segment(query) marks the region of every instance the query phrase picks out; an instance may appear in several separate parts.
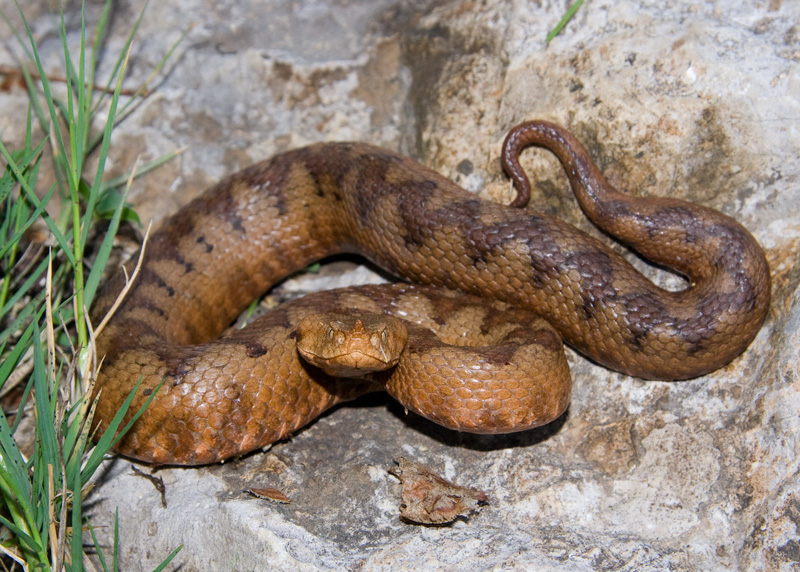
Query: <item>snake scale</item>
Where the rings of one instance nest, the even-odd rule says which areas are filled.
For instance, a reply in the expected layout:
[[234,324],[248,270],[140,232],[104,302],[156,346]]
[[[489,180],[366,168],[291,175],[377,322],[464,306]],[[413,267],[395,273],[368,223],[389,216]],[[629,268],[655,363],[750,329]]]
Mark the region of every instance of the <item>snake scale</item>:
[[[448,427],[475,432],[511,432],[547,423],[566,410],[570,393],[569,372],[558,335],[587,357],[617,371],[644,378],[674,380],[703,375],[728,363],[749,345],[765,319],[770,297],[770,273],[762,248],[742,225],[715,210],[676,199],[626,196],[607,183],[578,140],[565,129],[541,120],[514,127],[505,140],[502,160],[518,191],[517,206],[526,203],[529,183],[517,160],[521,148],[531,144],[552,150],[564,166],[581,207],[593,222],[653,262],[686,275],[689,285],[678,293],[658,288],[606,245],[557,218],[476,198],[442,176],[402,155],[361,143],[325,143],[292,150],[228,176],[175,214],[149,239],[139,277],[97,341],[98,356],[105,356],[96,385],[95,423],[103,430],[139,379],[143,378],[127,418],[164,382],[153,401],[115,448],[121,454],[159,464],[205,464],[242,454],[288,436],[335,404],[383,388],[410,409]],[[336,379],[297,358],[295,326],[304,316],[320,310],[388,312],[439,332],[412,331],[406,351],[411,357],[388,370],[353,379]],[[320,293],[287,304],[243,329],[218,337],[250,302],[283,278],[317,260],[338,253],[358,253],[389,272],[421,286],[393,285]],[[119,270],[100,293],[93,315],[97,319],[108,312],[126,280]],[[477,331],[473,340],[459,339],[458,328]],[[454,290],[490,299],[458,298]]]

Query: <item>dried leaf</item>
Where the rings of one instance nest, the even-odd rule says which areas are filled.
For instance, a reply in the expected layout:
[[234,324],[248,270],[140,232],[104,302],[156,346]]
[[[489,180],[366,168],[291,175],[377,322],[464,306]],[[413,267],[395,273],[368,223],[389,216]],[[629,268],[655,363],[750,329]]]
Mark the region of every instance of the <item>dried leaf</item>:
[[400,457],[388,471],[402,481],[402,501],[400,508],[402,518],[413,523],[439,525],[448,524],[460,517],[466,518],[470,513],[475,512],[488,503],[488,496],[483,492],[476,489],[453,484],[432,472],[424,466]]
[[258,488],[246,489],[247,492],[258,498],[267,500],[278,503],[287,504],[291,502],[290,498],[280,491],[271,487],[266,488]]

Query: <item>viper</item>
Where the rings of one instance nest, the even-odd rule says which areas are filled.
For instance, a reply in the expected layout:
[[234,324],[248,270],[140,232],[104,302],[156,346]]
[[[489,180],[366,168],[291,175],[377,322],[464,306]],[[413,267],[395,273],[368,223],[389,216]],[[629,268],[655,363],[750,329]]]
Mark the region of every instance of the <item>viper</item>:
[[[177,212],[149,239],[139,276],[97,341],[97,355],[105,357],[95,386],[95,422],[102,431],[140,380],[127,420],[157,390],[149,406],[115,448],[122,454],[158,464],[206,464],[242,454],[288,436],[332,406],[367,392],[386,389],[408,409],[453,429],[489,433],[520,431],[558,418],[569,403],[570,379],[559,336],[588,358],[614,370],[648,379],[679,380],[703,375],[729,363],[745,349],[760,329],[770,301],[770,273],[762,248],[742,225],[716,210],[673,198],[631,196],[611,187],[574,135],[552,123],[534,120],[513,128],[505,140],[501,159],[519,194],[510,207],[483,200],[415,161],[390,151],[362,143],[323,143],[292,150],[230,175]],[[355,313],[390,314],[408,324],[403,353],[381,371],[344,370],[344,379],[326,373],[324,363],[311,364],[298,354],[298,323],[321,312],[324,325],[311,335],[339,338],[328,316]],[[677,292],[660,289],[607,245],[559,219],[525,209],[531,187],[517,157],[528,144],[546,147],[561,160],[582,210],[597,225],[645,257],[686,277],[689,285]],[[221,335],[242,310],[283,278],[317,260],[339,253],[358,253],[390,273],[418,285],[391,285],[321,293],[293,302],[239,330]],[[126,274],[120,269],[100,293],[92,315],[96,321],[108,313],[125,284]],[[361,336],[367,340],[389,336],[379,329]],[[349,327],[366,331],[363,319]]]

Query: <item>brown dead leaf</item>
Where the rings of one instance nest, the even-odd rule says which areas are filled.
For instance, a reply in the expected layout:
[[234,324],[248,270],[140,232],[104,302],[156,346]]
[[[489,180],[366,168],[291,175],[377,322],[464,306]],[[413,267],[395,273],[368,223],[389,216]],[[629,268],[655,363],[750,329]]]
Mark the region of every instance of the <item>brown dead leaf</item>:
[[291,502],[291,499],[282,492],[272,487],[266,488],[256,488],[246,489],[245,491],[258,498],[263,499],[282,504],[287,504]]
[[460,517],[466,518],[470,513],[477,512],[481,506],[488,504],[488,496],[483,492],[476,489],[455,485],[437,475],[421,464],[416,463],[400,457],[388,471],[402,482],[402,501],[400,508],[402,518],[413,523],[439,525],[451,523]]

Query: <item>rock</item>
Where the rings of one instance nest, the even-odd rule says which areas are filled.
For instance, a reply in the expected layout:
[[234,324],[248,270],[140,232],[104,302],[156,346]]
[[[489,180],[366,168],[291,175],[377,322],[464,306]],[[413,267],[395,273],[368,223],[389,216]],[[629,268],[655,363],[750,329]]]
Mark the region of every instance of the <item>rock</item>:
[[[105,544],[110,543],[115,506],[120,509],[122,569],[152,568],[180,543],[184,547],[174,562],[182,570],[639,570],[789,570],[800,561],[798,451],[800,312],[798,306],[800,219],[799,3],[716,3],[633,1],[584,3],[566,29],[546,47],[544,38],[561,16],[564,3],[382,0],[371,2],[243,2],[182,0],[149,4],[132,56],[131,84],[143,80],[187,25],[195,24],[155,92],[115,133],[110,176],[126,170],[138,154],[148,160],[188,144],[185,154],[136,183],[132,198],[144,220],[161,218],[225,174],[277,152],[314,141],[359,139],[403,151],[488,199],[507,201],[512,195],[499,163],[499,148],[507,128],[524,119],[545,118],[566,125],[582,140],[611,181],[633,193],[683,197],[721,210],[745,224],[765,247],[773,272],[774,300],[766,325],[744,356],[711,375],[683,383],[646,382],[602,369],[570,352],[575,387],[568,415],[547,427],[515,435],[489,437],[453,433],[406,413],[386,397],[372,397],[332,411],[288,441],[242,459],[202,469],[159,469],[166,487],[167,509],[150,482],[132,474],[127,460],[115,459],[100,477],[89,516]],[[470,519],[447,527],[425,528],[400,522],[398,484],[385,470],[399,455],[421,463],[445,478],[485,491],[492,503]],[[601,236],[581,215],[558,163],[543,151],[525,151],[524,164],[537,180],[532,206]],[[5,141],[21,140],[25,94],[14,90],[1,96],[0,130]],[[104,66],[110,67],[142,2],[118,4]],[[33,23],[49,63],[57,61],[60,44],[43,9],[32,2]],[[668,288],[680,288],[681,279],[631,258],[647,275]],[[256,498],[245,490],[274,488],[292,499],[287,505]]]

